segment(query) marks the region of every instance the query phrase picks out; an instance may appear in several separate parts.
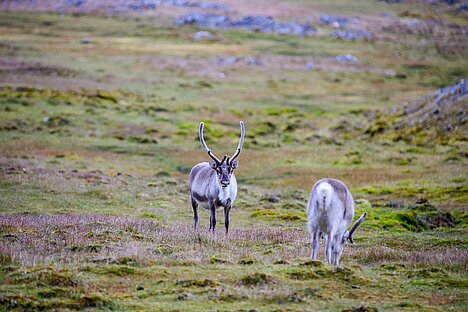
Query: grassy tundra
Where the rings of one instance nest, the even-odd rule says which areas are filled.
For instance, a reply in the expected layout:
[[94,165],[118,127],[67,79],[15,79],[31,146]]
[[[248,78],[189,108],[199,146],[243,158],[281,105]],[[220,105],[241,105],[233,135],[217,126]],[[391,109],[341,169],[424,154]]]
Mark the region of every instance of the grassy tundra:
[[[343,1],[264,1],[237,1],[232,15],[269,14],[278,20],[308,22],[318,28],[316,36],[302,37],[249,31],[209,29],[212,39],[199,41],[191,39],[199,29],[189,26],[175,27],[173,17],[191,10],[162,6],[154,12],[109,15],[99,12],[72,14],[9,11],[3,6],[0,18],[0,310],[69,310],[84,309],[160,311],[416,311],[468,310],[467,152],[466,95],[443,107],[435,119],[429,114],[404,113],[419,105],[432,104],[433,98],[419,98],[468,77],[467,15],[456,6],[411,1],[395,4],[369,0]],[[356,246],[345,246],[339,271],[325,264],[322,246],[318,261],[309,261],[310,243],[307,232],[305,207],[311,186],[322,177],[340,178],[350,189],[356,201],[356,217],[367,211],[367,218],[355,234]],[[220,157],[238,143],[239,119],[246,123],[246,136],[237,174],[238,192],[228,236],[224,235],[222,217],[215,235],[208,233],[209,213],[200,208],[199,232],[194,234],[187,175],[193,165],[209,159],[198,140],[198,123],[204,120],[207,143]],[[344,41],[327,36],[333,27],[318,23],[321,14],[357,16],[361,22],[350,26],[373,31],[373,40]],[[335,56],[349,53],[360,60],[355,64],[336,62]]]

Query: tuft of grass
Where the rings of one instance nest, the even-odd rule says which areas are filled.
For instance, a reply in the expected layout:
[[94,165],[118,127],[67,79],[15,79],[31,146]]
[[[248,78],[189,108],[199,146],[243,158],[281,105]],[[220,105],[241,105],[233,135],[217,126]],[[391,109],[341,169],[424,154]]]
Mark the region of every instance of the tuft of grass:
[[244,286],[251,287],[255,287],[262,286],[268,284],[274,283],[274,281],[270,276],[265,273],[261,273],[257,272],[250,275],[244,276],[244,277],[240,279],[240,284]]
[[176,286],[187,287],[212,287],[216,285],[217,283],[209,279],[201,280],[191,279],[193,280],[181,280],[176,282],[175,284]]

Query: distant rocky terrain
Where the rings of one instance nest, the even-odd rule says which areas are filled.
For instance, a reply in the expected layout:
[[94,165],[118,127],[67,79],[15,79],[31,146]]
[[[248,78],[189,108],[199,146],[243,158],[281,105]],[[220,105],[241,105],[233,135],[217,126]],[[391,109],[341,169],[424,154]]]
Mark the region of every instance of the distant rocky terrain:
[[370,117],[375,118],[371,126],[366,129],[366,134],[372,137],[388,138],[394,141],[403,141],[422,144],[431,143],[452,143],[468,140],[468,81],[463,79],[454,85],[439,89],[427,96],[419,99],[391,112],[380,112],[376,115]]
[[102,11],[113,14],[133,12],[139,12],[147,10],[154,10],[161,6],[168,6],[186,8],[195,8],[211,10],[222,10],[226,9],[223,5],[197,1],[171,0],[126,0],[106,1],[84,0],[68,0],[50,1],[46,0],[42,1],[18,0],[12,1],[7,0],[0,4],[3,9],[13,9],[44,10],[57,11],[63,13],[89,13],[98,11]]
[[189,13],[178,18],[176,22],[177,26],[192,25],[209,28],[236,29],[248,30],[281,34],[290,35],[295,35],[308,36],[316,34],[316,29],[312,26],[308,24],[304,24],[293,22],[277,22],[270,16],[245,16],[237,20],[234,20],[225,15],[221,15],[197,13]]

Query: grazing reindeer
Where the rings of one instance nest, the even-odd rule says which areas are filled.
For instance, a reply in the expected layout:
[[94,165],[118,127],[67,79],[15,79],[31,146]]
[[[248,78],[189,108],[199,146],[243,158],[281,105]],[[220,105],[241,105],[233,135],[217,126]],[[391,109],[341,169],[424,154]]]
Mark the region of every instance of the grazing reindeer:
[[200,122],[199,135],[201,144],[207,153],[212,159],[212,161],[199,163],[192,168],[189,177],[190,197],[194,215],[194,228],[197,229],[198,219],[198,205],[210,210],[210,231],[215,231],[216,221],[216,209],[223,207],[224,209],[226,235],[229,229],[229,214],[237,194],[237,184],[235,176],[233,172],[240,164],[236,159],[239,155],[241,151],[243,143],[245,130],[244,123],[240,120],[241,136],[237,149],[232,157],[225,155],[221,161],[213,154],[206,144],[203,135],[204,123]]
[[307,207],[308,221],[308,227],[311,237],[311,258],[316,260],[319,248],[319,239],[321,234],[326,235],[326,258],[329,264],[339,266],[339,262],[343,249],[344,244],[348,239],[354,245],[352,237],[353,233],[365,218],[366,213],[363,214],[352,227],[350,231],[346,231],[354,217],[354,201],[352,195],[346,187],[341,181],[333,179],[321,179],[313,186]]

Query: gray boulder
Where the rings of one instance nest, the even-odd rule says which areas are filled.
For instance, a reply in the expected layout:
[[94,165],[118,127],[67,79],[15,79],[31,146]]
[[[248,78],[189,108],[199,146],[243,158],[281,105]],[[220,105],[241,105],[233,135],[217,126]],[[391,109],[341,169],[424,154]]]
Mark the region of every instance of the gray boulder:
[[325,15],[321,15],[320,18],[320,23],[323,25],[332,25],[337,28],[346,28],[348,25],[349,20],[347,17],[339,16]]
[[200,32],[196,32],[192,37],[193,40],[196,41],[208,40],[212,40],[215,38],[213,34],[207,31],[198,31]]
[[361,30],[356,31],[352,30],[338,30],[330,33],[330,37],[334,39],[339,39],[351,41],[358,40],[371,40],[374,38],[374,34],[372,32]]
[[359,62],[359,59],[352,55],[348,54],[346,55],[340,55],[336,56],[335,60],[338,62],[342,63],[346,63],[355,64]]

